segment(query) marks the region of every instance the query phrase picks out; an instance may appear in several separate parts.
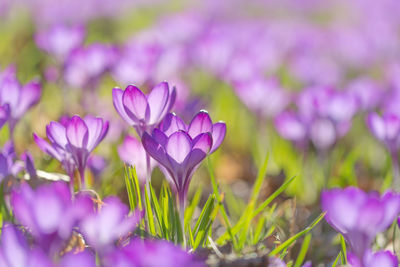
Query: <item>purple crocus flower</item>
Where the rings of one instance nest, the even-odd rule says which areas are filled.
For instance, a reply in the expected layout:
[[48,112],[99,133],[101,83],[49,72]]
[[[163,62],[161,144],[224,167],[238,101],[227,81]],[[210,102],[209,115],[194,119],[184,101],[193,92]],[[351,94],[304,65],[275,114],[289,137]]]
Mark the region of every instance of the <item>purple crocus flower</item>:
[[379,251],[374,253],[369,250],[368,250],[362,259],[360,259],[353,254],[352,253],[348,253],[347,257],[348,259],[348,263],[353,267],[378,267],[376,266],[383,267],[397,267],[398,265],[398,260],[396,256],[392,252],[388,251]]
[[161,121],[170,110],[174,104],[176,96],[175,88],[170,88],[168,82],[161,82],[152,89],[150,93],[146,96],[140,89],[133,85],[129,85],[124,91],[118,88],[113,88],[113,102],[115,108],[119,114],[129,125],[133,126],[139,135],[142,136],[144,132],[151,132]]
[[[180,118],[173,114],[168,116],[162,124],[159,129],[154,129],[151,135],[145,133],[142,138],[142,142],[145,149],[165,170],[166,176],[174,190],[178,195],[182,213],[185,206],[186,196],[189,185],[194,172],[205,157],[217,149],[224,138],[226,130],[225,124],[221,122],[213,125],[206,111],[200,111],[193,119],[188,127]],[[213,144],[215,138],[215,147]]]
[[99,252],[103,252],[111,249],[116,241],[120,238],[127,235],[127,234],[135,229],[142,216],[138,213],[128,216],[129,211],[128,207],[115,197],[107,197],[98,212],[89,215],[85,217],[80,226],[80,229],[84,237],[88,244]]
[[184,251],[179,247],[167,241],[153,241],[137,239],[133,239],[129,244],[121,249],[115,251],[107,256],[104,260],[104,267],[122,267],[126,266],[147,267],[156,267],[160,266],[169,267],[184,267],[188,266],[195,267],[204,267],[205,265],[203,262],[195,259],[194,255],[188,253]]
[[17,160],[17,156],[15,152],[13,142],[9,141],[3,147],[1,152],[0,153],[0,182],[4,179],[9,176],[15,177],[24,169],[24,165],[22,161]]
[[267,117],[271,117],[283,111],[290,101],[290,96],[281,86],[278,80],[273,78],[266,80],[257,78],[243,83],[236,83],[235,87],[235,91],[239,97],[248,108],[253,111],[258,115]]
[[2,106],[0,106],[0,130],[8,120],[10,112],[9,114],[9,106],[10,105],[6,104]]
[[400,117],[395,114],[389,113],[385,113],[382,117],[375,113],[370,113],[367,117],[367,124],[370,130],[375,137],[380,141],[385,144],[388,149],[392,154],[397,153],[400,143]]
[[15,126],[20,119],[25,113],[29,109],[39,101],[41,94],[41,85],[36,81],[32,81],[22,86],[18,80],[16,76],[16,71],[14,66],[10,66],[0,74],[0,106],[1,104],[4,108],[4,104],[8,106],[8,113],[9,115],[8,120],[11,134],[12,134]]
[[63,247],[65,241],[69,239],[72,233],[72,228],[76,226],[81,219],[93,210],[93,203],[89,196],[79,195],[73,199],[70,191],[67,185],[63,182],[54,182],[54,183],[43,185],[34,190],[27,184],[23,183],[20,187],[12,192],[11,197],[11,204],[15,218],[31,232],[35,240],[35,244],[39,246],[50,255],[58,253]]
[[36,247],[30,248],[27,239],[21,231],[11,224],[4,224],[2,230],[0,248],[0,266],[5,267],[64,267],[96,267],[96,263],[94,255],[86,250],[78,253],[74,252],[69,252],[62,256],[58,263],[58,264],[53,263],[49,256],[44,253],[40,248]]
[[388,228],[399,213],[400,209],[400,195],[388,191],[380,197],[377,193],[366,193],[355,187],[349,187],[344,189],[338,189],[326,190],[322,192],[321,199],[322,210],[326,213],[325,219],[334,229],[341,233],[349,244],[351,252],[359,259],[362,259],[367,250],[370,246],[377,233],[381,232]]
[[39,147],[45,152],[62,162],[63,166],[71,178],[73,177],[74,168],[76,167],[80,174],[82,183],[84,183],[84,173],[88,158],[90,154],[104,138],[107,133],[109,126],[108,121],[103,121],[103,119],[88,115],[83,119],[76,115],[63,124],[56,122],[52,122],[46,127],[47,136],[51,144],[34,134],[34,138]]
[[111,67],[115,59],[115,48],[99,43],[94,43],[87,47],[81,47],[74,50],[70,53],[66,61],[65,66],[65,71],[64,76],[67,83],[72,86],[78,88],[82,88],[86,86],[93,87],[97,81],[104,72]]
[[35,35],[35,40],[39,48],[54,56],[59,60],[63,61],[74,49],[82,45],[85,37],[85,30],[83,26],[69,26],[62,24],[54,24],[49,29],[40,31]]
[[[140,183],[143,185],[146,181],[148,179],[147,175],[148,175],[147,165],[146,152],[141,142],[134,137],[127,135],[124,141],[118,148],[118,153],[120,157],[125,163],[135,167],[136,173]],[[152,159],[150,159],[150,172],[155,166],[155,161]]]
[[380,142],[384,143],[390,154],[392,160],[393,174],[393,185],[396,190],[399,190],[400,186],[400,178],[398,158],[398,151],[400,144],[400,117],[393,113],[385,113],[382,117],[375,113],[370,113],[367,117],[367,124],[369,128],[372,133]]
[[173,133],[180,130],[185,131],[189,134],[192,139],[194,139],[200,134],[210,132],[213,140],[212,149],[211,147],[210,154],[214,152],[220,146],[224,139],[226,134],[226,124],[222,121],[216,122],[218,123],[213,123],[207,111],[201,109],[193,118],[189,125],[188,125],[179,117],[174,113],[169,113],[160,125],[159,129],[165,134],[169,136]]

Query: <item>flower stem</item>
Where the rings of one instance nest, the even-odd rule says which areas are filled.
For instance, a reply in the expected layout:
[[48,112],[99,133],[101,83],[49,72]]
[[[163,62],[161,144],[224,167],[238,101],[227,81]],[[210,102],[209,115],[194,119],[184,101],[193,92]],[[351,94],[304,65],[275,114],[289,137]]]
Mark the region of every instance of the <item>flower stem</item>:
[[400,171],[399,167],[398,156],[397,151],[393,151],[391,154],[392,164],[393,177],[392,182],[392,186],[395,191],[398,192],[400,191]]
[[85,169],[83,168],[79,170],[80,177],[80,181],[78,178],[78,189],[79,191],[83,189],[84,189],[88,188],[86,187],[85,176]]
[[185,212],[185,196],[183,196],[179,195],[177,199],[178,201],[179,216],[181,227],[182,235],[182,239],[183,243],[182,244],[183,248],[186,249],[186,245],[185,228],[184,216]]

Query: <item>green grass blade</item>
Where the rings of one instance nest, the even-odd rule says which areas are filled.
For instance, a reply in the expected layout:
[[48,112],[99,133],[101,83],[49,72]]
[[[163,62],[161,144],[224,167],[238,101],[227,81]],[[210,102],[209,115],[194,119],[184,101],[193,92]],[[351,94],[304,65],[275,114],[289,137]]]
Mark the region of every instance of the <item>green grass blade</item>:
[[342,255],[341,259],[342,257],[342,264],[348,265],[347,264],[347,253],[345,240],[343,236],[344,235],[340,235],[341,251]]
[[232,241],[232,243],[235,249],[237,248],[237,244],[235,236],[232,233],[232,227],[223,202],[223,200],[219,191],[214,172],[211,162],[210,158],[209,157],[207,158],[208,162],[208,169],[213,188],[214,194],[217,198],[218,203],[218,207],[224,220],[225,226],[227,228],[227,232]]
[[150,197],[148,194],[148,190],[144,190],[145,198],[145,204],[146,212],[147,216],[148,228],[149,231],[152,236],[156,236],[156,233],[154,219],[154,215],[152,210],[150,201]]
[[270,252],[269,256],[274,256],[286,249],[299,239],[301,237],[305,235],[309,232],[324,218],[325,214],[326,213],[321,213],[310,225],[300,232],[295,235],[291,237],[280,245]]
[[339,253],[332,265],[332,267],[336,267],[338,263],[339,259],[343,258],[342,257],[341,252],[339,252]]
[[165,239],[167,238],[166,233],[166,228],[164,219],[162,215],[159,203],[153,188],[150,182],[151,201],[152,205],[154,208],[155,217],[156,217],[160,231],[161,231],[161,236]]
[[312,236],[312,234],[311,233],[307,233],[305,237],[301,247],[297,258],[295,262],[294,267],[300,267],[304,261],[305,258],[309,247]]
[[192,201],[191,201],[189,206],[186,208],[185,213],[185,219],[184,217],[185,224],[185,228],[189,225],[193,216],[195,210],[199,203],[202,193],[203,190],[201,186],[196,190],[196,191],[195,195],[193,197]]
[[[295,176],[283,183],[271,196],[270,196],[256,209],[252,217],[253,218],[263,211],[275,198],[279,195],[292,183],[295,178]],[[233,226],[231,230],[233,235],[236,235],[240,230],[241,229],[244,222],[243,217],[241,217],[241,219]],[[217,240],[216,242],[218,245],[222,245],[230,236],[228,232],[226,232],[220,236]]]
[[215,196],[213,193],[208,199],[202,210],[200,215],[193,230],[194,235],[196,239],[196,237],[199,231],[203,230],[205,229],[207,225],[214,207],[215,200]]

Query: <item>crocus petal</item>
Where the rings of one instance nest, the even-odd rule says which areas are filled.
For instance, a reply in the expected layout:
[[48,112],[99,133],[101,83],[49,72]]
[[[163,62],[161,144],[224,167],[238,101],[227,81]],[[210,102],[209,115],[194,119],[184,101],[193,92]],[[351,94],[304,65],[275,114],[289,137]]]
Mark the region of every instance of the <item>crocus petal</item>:
[[192,120],[189,126],[188,133],[192,138],[194,138],[201,133],[210,132],[211,134],[213,130],[213,126],[212,121],[209,115],[206,111],[200,111]]
[[2,128],[5,123],[6,123],[9,118],[10,113],[9,112],[9,106],[10,105],[6,104],[2,106],[0,106],[0,128]]
[[61,259],[60,263],[60,267],[96,267],[96,261],[95,256],[91,253],[87,250],[78,253],[70,252],[64,255]]
[[125,111],[128,115],[130,117],[134,120],[148,122],[150,115],[150,110],[147,99],[141,90],[135,86],[129,85],[125,90],[122,98],[123,104]]
[[142,143],[144,148],[149,155],[161,164],[165,166],[165,167],[169,167],[170,165],[168,158],[167,160],[166,152],[163,147],[152,138],[149,134],[145,133],[144,134],[142,138]]
[[133,118],[129,117],[125,110],[123,103],[123,95],[124,91],[118,88],[114,88],[112,92],[113,100],[113,104],[116,110],[121,117],[130,125],[133,125],[138,122],[137,121],[132,119]]
[[11,225],[6,224],[2,229],[1,240],[2,240],[1,244],[2,244],[1,248],[4,260],[10,264],[6,266],[19,267],[26,267],[28,259],[28,245],[26,241],[21,232]]
[[68,143],[67,137],[66,134],[66,128],[61,123],[55,122],[50,122],[46,127],[46,132],[47,136],[52,143],[58,146],[63,149],[65,149]]
[[73,146],[77,148],[87,148],[89,135],[88,130],[88,128],[83,120],[78,116],[73,116],[69,122],[67,127],[66,130],[66,134],[68,142]]
[[275,122],[276,129],[283,138],[293,141],[300,141],[304,139],[306,137],[307,131],[305,126],[295,114],[287,112],[285,112],[276,117]]
[[29,83],[24,86],[20,95],[18,105],[16,108],[14,117],[15,116],[19,118],[21,116],[31,107],[39,101],[41,94],[41,86],[39,82],[34,81]]
[[102,140],[105,136],[107,132],[109,127],[108,122],[103,123],[103,119],[94,117],[89,115],[87,116],[86,116],[84,120],[86,125],[88,129],[88,143],[87,147],[89,151],[92,151]]
[[398,260],[396,256],[394,255],[389,251],[379,251],[370,256],[367,256],[365,262],[366,260],[366,267],[378,267],[376,266],[383,267],[397,267],[398,265]]
[[172,158],[178,163],[182,163],[191,151],[191,141],[192,141],[190,137],[186,132],[180,131],[179,132],[173,133],[168,139],[168,141],[166,147],[166,151],[168,155]]
[[169,136],[173,133],[181,130],[186,131],[187,131],[187,127],[183,120],[175,114],[173,113],[169,113],[162,122],[160,126],[160,129],[168,136]]
[[56,231],[63,217],[63,204],[60,199],[50,188],[43,187],[39,188],[35,198],[35,204],[33,207],[33,213],[36,221],[41,233],[46,234],[50,234]]
[[168,136],[163,132],[156,128],[156,129],[153,130],[152,135],[152,136],[156,142],[158,142],[161,146],[166,147],[168,140]]
[[[118,153],[121,159],[126,163],[130,165],[135,167],[136,171],[138,177],[140,182],[144,183],[146,180],[147,173],[146,152],[143,147],[140,141],[133,137],[128,135],[125,139],[122,145],[118,146]],[[150,161],[153,162],[153,160]]]
[[220,146],[224,139],[226,134],[226,124],[223,122],[218,122],[213,125],[213,129],[212,136],[213,145],[211,150],[210,153],[212,153]]
[[164,113],[164,111],[167,107],[168,102],[169,98],[169,87],[167,82],[161,82],[161,83],[154,87],[147,97],[148,104],[150,108],[150,118],[148,123],[151,125],[156,124],[163,118],[159,117]]
[[368,115],[367,119],[367,123],[371,131],[375,137],[379,140],[383,141],[385,138],[386,133],[385,132],[385,125],[381,117],[379,116],[375,113],[372,113]]
[[394,140],[397,138],[398,138],[400,131],[400,119],[397,115],[393,114],[385,114],[383,117],[384,124],[385,128],[385,137],[389,140]]
[[210,133],[205,133],[198,135],[193,141],[193,145],[192,150],[198,149],[202,151],[206,154],[208,154],[210,150],[213,145],[213,139]]
[[62,157],[54,147],[53,147],[47,142],[43,139],[39,137],[34,133],[33,135],[36,143],[42,151],[57,159],[58,161],[62,161]]
[[333,145],[336,140],[336,133],[334,124],[329,120],[327,119],[318,119],[313,122],[313,123],[310,130],[311,139],[314,145],[319,149],[326,149],[332,145]]

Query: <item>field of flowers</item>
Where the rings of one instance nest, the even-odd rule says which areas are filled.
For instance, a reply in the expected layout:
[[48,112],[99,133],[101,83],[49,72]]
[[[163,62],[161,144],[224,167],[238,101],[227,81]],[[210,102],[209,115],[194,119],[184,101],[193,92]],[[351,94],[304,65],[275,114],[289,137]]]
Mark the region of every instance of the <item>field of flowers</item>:
[[398,267],[400,253],[400,163],[398,155],[400,144],[400,2],[396,0],[218,0],[0,0],[0,267],[224,267],[282,267],[341,266],[364,267]]

